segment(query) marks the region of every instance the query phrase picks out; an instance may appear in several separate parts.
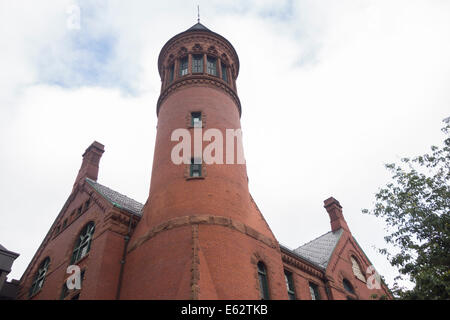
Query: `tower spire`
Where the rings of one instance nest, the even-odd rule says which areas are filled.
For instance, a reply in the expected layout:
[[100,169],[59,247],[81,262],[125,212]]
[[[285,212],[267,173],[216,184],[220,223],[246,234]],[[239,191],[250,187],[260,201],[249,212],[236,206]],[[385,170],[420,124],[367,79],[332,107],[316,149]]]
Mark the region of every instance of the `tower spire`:
[[198,23],[200,23],[200,14],[199,5],[197,6],[198,12]]

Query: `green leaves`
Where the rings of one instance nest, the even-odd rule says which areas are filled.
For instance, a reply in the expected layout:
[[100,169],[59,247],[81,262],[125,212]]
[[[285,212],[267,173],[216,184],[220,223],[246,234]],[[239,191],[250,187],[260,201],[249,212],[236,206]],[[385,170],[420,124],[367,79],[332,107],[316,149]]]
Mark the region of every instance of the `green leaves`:
[[400,164],[391,163],[384,166],[392,173],[392,181],[378,191],[375,197],[376,201],[373,210],[364,209],[363,213],[371,214],[384,219],[388,227],[388,233],[385,237],[386,243],[396,248],[398,252],[394,254],[385,248],[379,250],[380,253],[385,254],[392,265],[398,268],[402,278],[406,276],[416,284],[413,290],[407,290],[396,287],[395,291],[400,298],[411,299],[450,299],[450,140],[449,136],[450,127],[448,123],[442,130],[447,135],[442,147],[432,146],[430,153],[412,158],[402,158]]

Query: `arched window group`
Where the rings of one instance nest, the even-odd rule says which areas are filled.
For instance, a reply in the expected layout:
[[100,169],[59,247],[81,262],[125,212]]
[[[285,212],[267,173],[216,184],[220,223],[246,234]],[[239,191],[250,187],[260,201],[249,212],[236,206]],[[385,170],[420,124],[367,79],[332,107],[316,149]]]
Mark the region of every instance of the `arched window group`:
[[192,54],[188,54],[176,60],[169,65],[167,71],[165,78],[166,86],[173,82],[177,78],[181,78],[189,74],[207,74],[221,79],[227,83],[229,83],[230,75],[230,71],[226,62],[219,58],[213,55],[201,53],[196,53]]

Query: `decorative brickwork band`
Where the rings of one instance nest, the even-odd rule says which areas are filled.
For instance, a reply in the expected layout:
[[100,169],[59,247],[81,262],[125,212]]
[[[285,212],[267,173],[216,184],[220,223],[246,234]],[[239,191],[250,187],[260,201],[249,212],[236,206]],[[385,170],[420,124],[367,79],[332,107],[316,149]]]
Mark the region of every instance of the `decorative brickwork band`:
[[216,216],[203,215],[199,216],[186,216],[173,219],[170,220],[158,225],[150,230],[129,247],[128,253],[129,253],[140,246],[145,242],[163,231],[183,226],[203,224],[208,225],[217,225],[226,227],[237,231],[247,235],[259,241],[272,248],[278,248],[278,244],[271,239],[265,236],[254,229],[242,223],[223,216]]

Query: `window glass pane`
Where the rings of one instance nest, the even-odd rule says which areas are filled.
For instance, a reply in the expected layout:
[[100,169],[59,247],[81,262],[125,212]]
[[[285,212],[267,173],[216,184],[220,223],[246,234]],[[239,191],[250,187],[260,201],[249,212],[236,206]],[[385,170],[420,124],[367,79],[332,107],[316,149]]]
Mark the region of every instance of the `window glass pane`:
[[190,172],[190,176],[193,177],[201,177],[202,172],[202,168],[201,159],[197,159],[191,158]]
[[174,64],[172,64],[169,68],[169,83],[173,82],[174,78]]
[[227,69],[227,68],[223,63],[221,66],[222,71],[221,69],[222,75],[222,80],[226,81],[227,82],[228,82]]
[[295,300],[295,291],[293,283],[292,275],[293,274],[285,270],[285,278],[288,294],[290,300]]
[[312,300],[319,300],[321,299],[320,296],[318,289],[318,286],[315,284],[311,283],[309,284],[310,288],[310,292]]
[[203,56],[201,55],[193,55],[193,59],[192,72],[195,73],[203,73]]
[[216,58],[211,57],[207,57],[207,73],[214,76],[217,76]]
[[180,59],[180,76],[183,76],[188,74],[188,57],[187,57]]
[[262,300],[266,300],[270,299],[267,278],[266,269],[264,263],[260,262],[257,264],[260,289],[260,296]]
[[192,112],[191,115],[191,126],[194,127],[202,127],[202,117],[201,112]]

